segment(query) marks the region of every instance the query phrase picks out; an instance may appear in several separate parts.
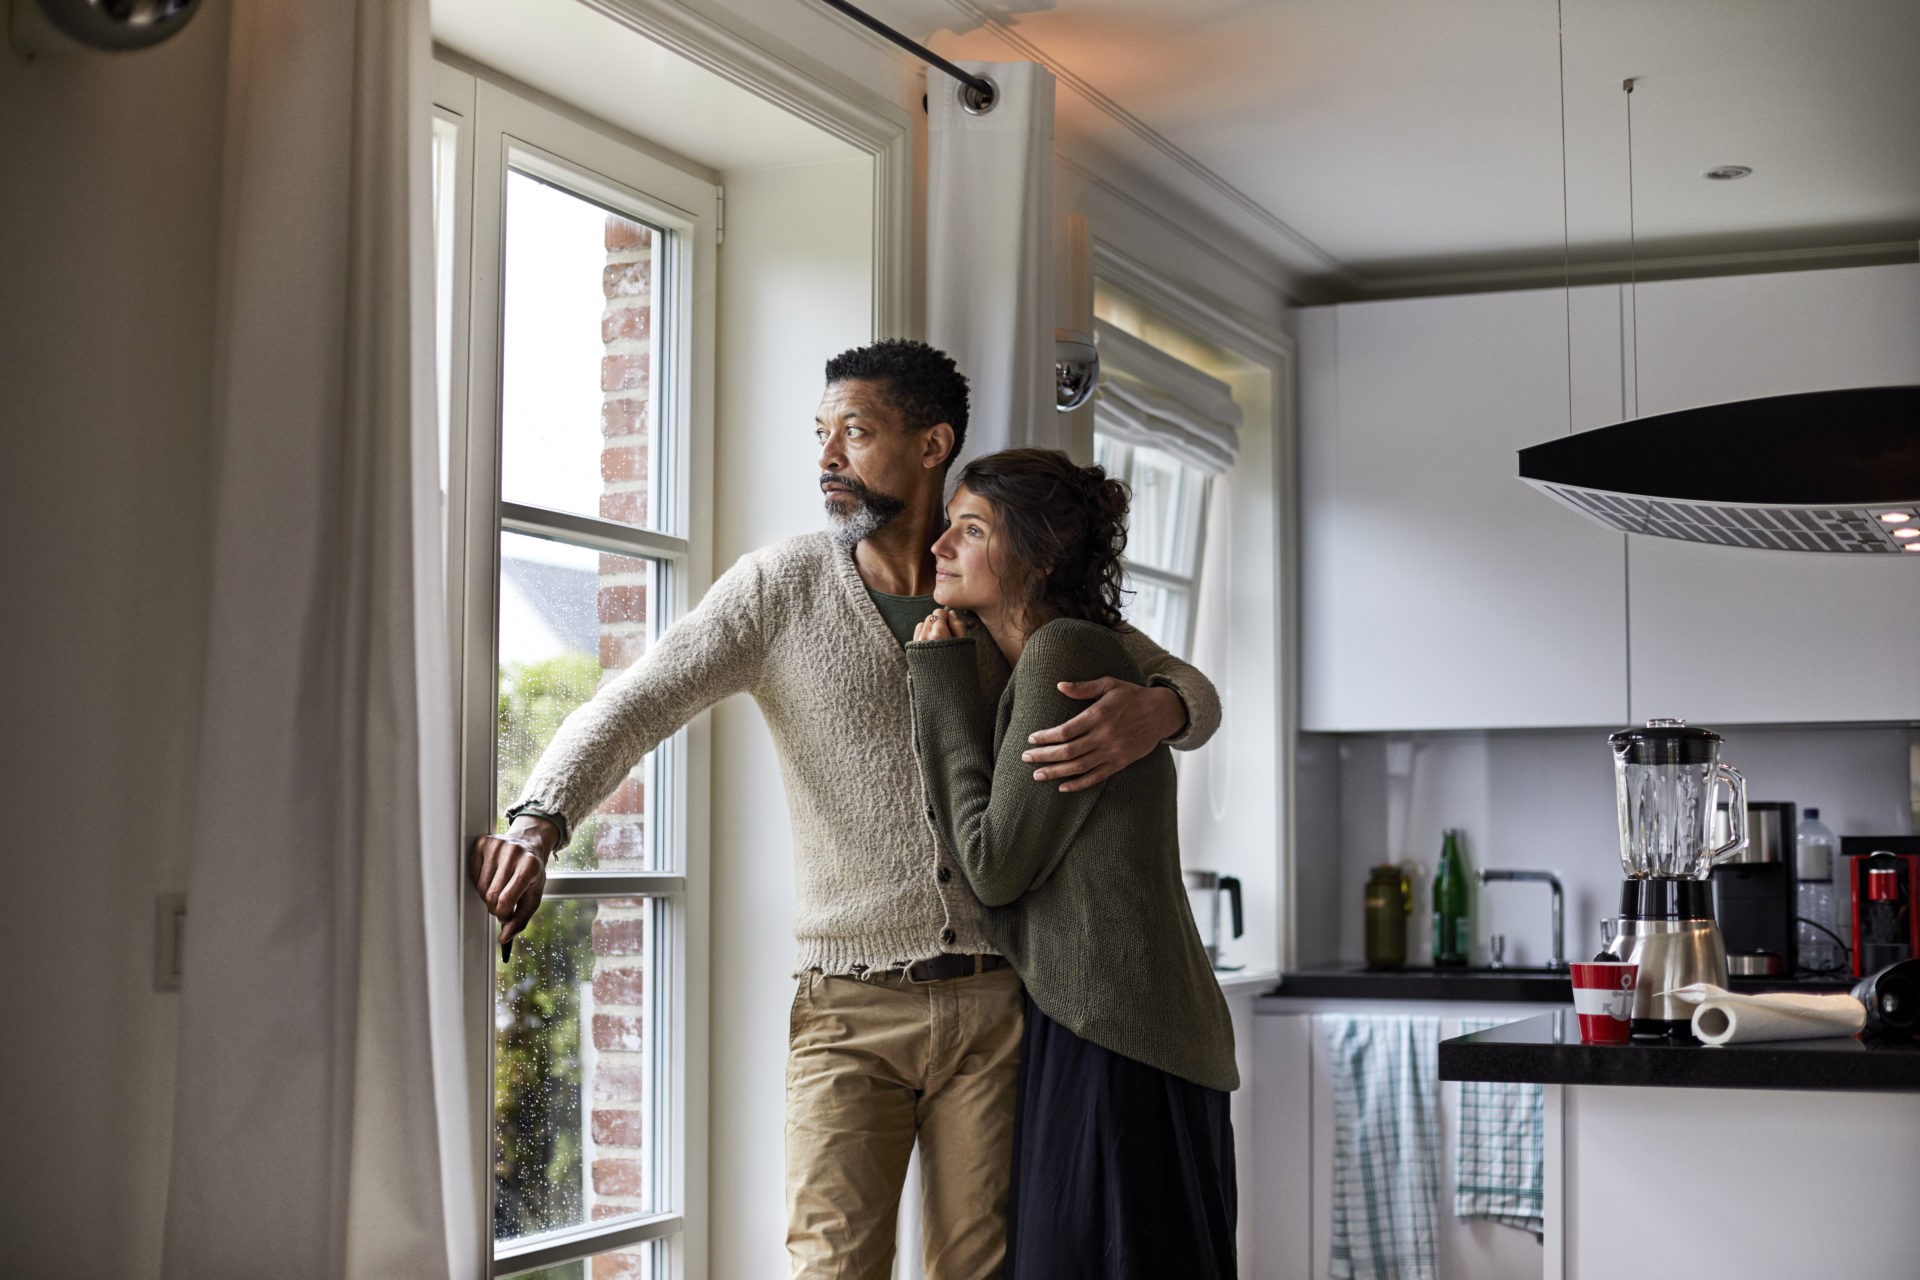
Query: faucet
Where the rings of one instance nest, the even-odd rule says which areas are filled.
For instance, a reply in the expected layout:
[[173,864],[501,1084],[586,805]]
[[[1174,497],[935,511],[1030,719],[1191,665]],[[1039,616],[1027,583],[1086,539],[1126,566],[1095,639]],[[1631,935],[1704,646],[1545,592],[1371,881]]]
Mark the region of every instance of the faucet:
[[1477,874],[1478,881],[1483,885],[1493,882],[1543,882],[1549,885],[1551,892],[1552,930],[1552,954],[1545,967],[1551,970],[1563,970],[1567,968],[1564,949],[1563,910],[1564,896],[1562,883],[1557,875],[1551,871],[1496,869],[1481,868]]

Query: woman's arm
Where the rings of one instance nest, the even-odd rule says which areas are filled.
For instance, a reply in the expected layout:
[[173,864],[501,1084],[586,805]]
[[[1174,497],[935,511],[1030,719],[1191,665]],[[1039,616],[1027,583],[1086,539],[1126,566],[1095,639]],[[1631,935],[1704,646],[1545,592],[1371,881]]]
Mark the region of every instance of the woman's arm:
[[1137,680],[1140,675],[1114,632],[1092,623],[1068,622],[1045,627],[1030,640],[1013,674],[1010,717],[997,759],[993,751],[991,715],[979,693],[973,638],[914,642],[907,647],[919,763],[936,824],[980,900],[989,906],[1006,905],[1047,879],[1100,799],[1104,784],[1063,795],[1053,784],[1033,781],[1033,767],[1021,759],[1029,734],[1072,717],[1080,705],[1058,690],[1057,683],[1113,676]]

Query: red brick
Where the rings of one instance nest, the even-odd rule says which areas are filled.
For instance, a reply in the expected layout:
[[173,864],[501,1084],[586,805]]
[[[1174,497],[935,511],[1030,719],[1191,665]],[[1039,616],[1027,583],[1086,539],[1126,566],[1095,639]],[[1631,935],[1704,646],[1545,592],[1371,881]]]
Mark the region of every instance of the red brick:
[[[625,1253],[596,1254],[592,1259],[591,1280],[646,1280],[649,1273],[645,1255]],[[622,1208],[606,1216],[618,1216],[634,1212],[633,1209]]]
[[594,920],[592,932],[595,955],[639,955],[645,952],[645,921],[641,919],[602,919]]
[[599,619],[602,623],[637,622],[646,620],[648,590],[645,584],[625,584],[599,587],[597,598]]
[[603,296],[608,298],[621,297],[649,297],[651,292],[651,260],[643,260],[629,263],[608,263],[603,270]]
[[649,476],[649,450],[646,445],[603,448],[600,465],[603,480],[611,483],[626,482],[644,482]]
[[646,1101],[646,1082],[643,1070],[640,1066],[602,1060],[595,1065],[593,1097],[596,1102],[630,1103]]
[[595,812],[609,815],[642,814],[646,813],[646,784],[643,779],[628,775]]
[[637,1110],[596,1109],[592,1113],[592,1132],[594,1141],[603,1145],[641,1148],[644,1144],[644,1113]]
[[645,1022],[641,1015],[623,1014],[595,1014],[593,1021],[594,1042],[597,1049],[606,1051],[643,1052],[646,1046]]
[[602,402],[601,423],[603,434],[610,437],[646,433],[649,429],[649,401],[644,395],[625,395]]
[[596,835],[594,853],[600,863],[620,862],[645,862],[650,855],[646,840],[645,824],[640,821],[603,822]]
[[644,1211],[639,1205],[601,1202],[593,1205],[591,1216],[596,1221],[632,1215]]
[[622,339],[645,340],[650,336],[651,328],[651,306],[636,306],[611,308],[602,314],[602,333],[603,343],[610,343]]
[[637,628],[630,631],[610,633],[603,632],[599,639],[600,664],[604,671],[623,671],[645,654],[647,647],[647,638],[643,630]]
[[592,1168],[593,1186],[597,1194],[609,1196],[640,1196],[644,1187],[644,1166],[641,1160],[620,1158],[595,1159]]
[[601,363],[601,390],[605,392],[639,390],[647,388],[649,384],[650,356],[645,352],[626,353],[603,355]]
[[609,214],[605,222],[604,245],[605,249],[617,251],[648,248],[651,243],[651,231],[643,225],[621,216]]
[[648,517],[648,507],[647,494],[642,490],[602,494],[599,513],[602,518],[644,527]]
[[636,1006],[644,1003],[646,987],[645,971],[638,967],[605,968],[595,974],[593,982],[593,995],[596,1004],[621,1006]]
[[598,573],[604,577],[647,573],[649,569],[648,562],[627,556],[605,553],[599,556]]

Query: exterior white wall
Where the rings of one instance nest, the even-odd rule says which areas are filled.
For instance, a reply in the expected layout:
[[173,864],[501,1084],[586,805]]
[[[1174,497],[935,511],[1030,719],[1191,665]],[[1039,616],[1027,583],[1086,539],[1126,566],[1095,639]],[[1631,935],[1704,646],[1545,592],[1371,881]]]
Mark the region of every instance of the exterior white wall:
[[0,753],[9,771],[14,902],[6,920],[13,1016],[0,1042],[0,1079],[10,1100],[7,1159],[0,1163],[0,1205],[9,1274],[138,1277],[158,1274],[170,1131],[177,996],[153,991],[154,895],[184,888],[205,636],[204,505],[228,5],[210,0],[183,34],[144,53],[47,55],[30,64],[0,48],[0,238],[7,264],[0,311],[0,398],[8,471],[0,522],[4,559],[6,710],[0,717]]
[[[727,230],[721,249],[717,383],[716,574],[748,551],[824,525],[812,425],[828,357],[872,339],[871,165],[865,159],[725,175]],[[784,1275],[784,1070],[793,959],[793,853],[785,794],[769,732],[751,700],[734,697],[713,712],[710,1047],[712,1114],[709,1133],[710,1274],[717,1277]]]

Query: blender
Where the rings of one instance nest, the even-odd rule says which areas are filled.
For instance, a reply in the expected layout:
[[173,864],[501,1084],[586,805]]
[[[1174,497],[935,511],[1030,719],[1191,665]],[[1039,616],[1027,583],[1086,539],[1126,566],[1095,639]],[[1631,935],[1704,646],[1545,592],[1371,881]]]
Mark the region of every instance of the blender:
[[[1715,863],[1734,856],[1747,845],[1746,783],[1736,768],[1718,761],[1723,739],[1715,732],[1670,719],[1650,719],[1645,726],[1611,734],[1624,879],[1617,931],[1606,949],[1609,957],[1639,965],[1630,1032],[1636,1038],[1689,1038],[1693,1007],[1667,994],[1692,983],[1728,984],[1728,967],[1724,943],[1714,916],[1711,871]],[[1723,784],[1730,792],[1725,843],[1711,842],[1716,794]]]

